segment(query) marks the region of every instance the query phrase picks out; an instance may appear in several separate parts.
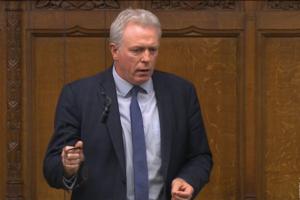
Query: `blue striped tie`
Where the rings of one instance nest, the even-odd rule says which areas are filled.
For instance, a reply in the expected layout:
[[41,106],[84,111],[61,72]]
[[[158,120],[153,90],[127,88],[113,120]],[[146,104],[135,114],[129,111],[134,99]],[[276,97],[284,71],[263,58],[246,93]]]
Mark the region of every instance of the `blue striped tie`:
[[137,96],[138,92],[142,91],[143,89],[135,85],[131,90],[131,95],[132,95],[130,107],[131,127],[132,135],[133,157],[134,182],[134,188],[135,200],[149,200],[148,172],[146,153],[146,149],[144,132],[142,114],[138,103]]

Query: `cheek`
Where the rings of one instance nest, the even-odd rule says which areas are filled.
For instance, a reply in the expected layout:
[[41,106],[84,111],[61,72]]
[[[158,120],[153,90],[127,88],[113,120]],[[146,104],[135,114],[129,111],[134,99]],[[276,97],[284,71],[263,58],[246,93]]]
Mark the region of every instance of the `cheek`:
[[134,63],[136,59],[137,60],[139,59],[135,58],[137,57],[129,54],[124,54],[120,55],[121,58],[123,63]]
[[139,58],[133,57],[128,57],[127,62],[125,62],[129,65],[126,67],[130,68],[130,71],[135,71],[135,68],[136,70],[138,63],[139,65],[140,59]]
[[127,55],[121,54],[119,58],[119,62],[122,63],[121,65],[123,68],[125,72],[126,73],[130,76],[134,76],[135,71],[140,61],[140,58],[137,56],[126,54]]

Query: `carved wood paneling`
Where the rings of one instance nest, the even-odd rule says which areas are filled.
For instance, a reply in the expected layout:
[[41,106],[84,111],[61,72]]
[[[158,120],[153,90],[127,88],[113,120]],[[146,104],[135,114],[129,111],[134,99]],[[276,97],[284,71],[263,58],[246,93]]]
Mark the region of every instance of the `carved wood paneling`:
[[[210,144],[214,157],[214,167],[210,182],[199,195],[197,199],[208,199],[212,200],[229,199],[239,199],[240,194],[239,177],[240,166],[239,159],[239,152],[241,152],[238,145],[240,142],[239,123],[239,101],[238,84],[239,58],[237,57],[238,45],[238,39],[234,37],[227,37],[221,33],[212,33],[202,32],[198,29],[198,36],[194,35],[188,37],[188,33],[181,30],[167,32],[162,39],[161,43],[160,52],[156,67],[161,70],[175,73],[186,78],[195,84],[202,108],[202,112]],[[231,32],[232,36],[238,33]],[[193,32],[197,30],[195,27]]]
[[104,37],[108,38],[109,36],[109,29],[89,29],[79,26],[75,26],[67,29],[43,29],[35,30],[35,29],[31,31],[31,34],[36,37]]
[[242,195],[241,199],[246,200],[254,200],[259,199],[257,196],[257,182],[256,161],[257,163],[256,154],[256,118],[255,114],[256,102],[255,103],[256,97],[255,92],[256,80],[255,82],[256,77],[255,73],[256,67],[255,57],[256,53],[256,39],[255,35],[256,27],[256,13],[252,10],[256,8],[257,1],[244,1],[244,11],[245,17],[243,35],[243,42],[242,47],[244,51],[240,52],[243,62],[243,66],[241,67],[243,70],[240,74],[239,79],[243,80],[240,88],[242,92],[242,97],[241,101],[240,108],[243,113],[240,118],[241,122],[242,131],[243,133],[241,137],[243,138],[239,144],[241,148],[244,152],[243,156],[240,157],[241,161],[242,175],[241,187]]
[[120,3],[116,0],[108,0],[110,1],[104,0],[91,0],[83,1],[63,0],[36,0],[35,2],[31,2],[34,4],[34,8],[39,9],[50,9],[50,10],[54,9],[73,10],[93,10],[112,9],[119,9],[120,7]]
[[236,10],[239,3],[239,1],[231,0],[203,0],[191,1],[171,0],[162,0],[164,1],[158,0],[152,0],[151,5],[152,9],[174,9],[193,10],[204,10],[208,9],[221,10]]
[[14,4],[11,9],[9,6],[6,11],[7,19],[7,90],[7,159],[7,189],[6,200],[19,200],[23,199],[22,191],[23,187],[22,176],[22,149],[21,145],[22,139],[21,140],[22,126],[22,74],[21,63],[22,59],[21,52],[21,40],[22,14],[18,4]]
[[300,1],[298,0],[287,1],[285,0],[267,0],[265,3],[265,7],[266,9],[275,10],[287,10],[285,11],[292,10],[300,10]]
[[289,38],[285,37],[269,37],[264,39],[265,47],[264,53],[266,57],[263,67],[261,83],[263,103],[262,107],[263,133],[263,172],[263,185],[264,199],[269,200],[294,200],[299,198],[298,193],[299,188],[300,166],[300,136],[299,132],[300,128],[300,120],[299,116],[300,110],[300,37]]
[[106,58],[107,52],[107,48],[106,44],[108,33],[106,29],[92,29],[92,30],[77,26],[66,30],[62,29],[33,29],[29,30],[30,38],[26,45],[30,46],[31,57],[28,58],[32,64],[28,68],[27,76],[31,77],[28,85],[31,89],[32,93],[26,94],[31,108],[27,110],[27,115],[33,118],[27,121],[30,135],[27,139],[32,141],[32,145],[27,148],[32,160],[23,162],[28,169],[30,176],[24,175],[26,177],[25,182],[27,183],[34,182],[35,191],[28,191],[27,197],[34,196],[36,200],[40,199],[47,200],[67,200],[70,195],[62,190],[58,191],[48,186],[43,176],[42,169],[42,163],[48,143],[53,133],[53,125],[55,108],[62,86],[67,83],[77,79],[95,74],[105,68],[111,61]]
[[[7,68],[6,53],[6,46],[5,44],[6,40],[5,36],[6,28],[5,30],[6,25],[6,21],[5,20],[4,15],[0,15],[0,47],[1,51],[0,56],[0,130],[2,130],[0,133],[1,140],[0,141],[0,159],[2,162],[0,166],[0,199],[5,199],[6,192],[7,176],[6,170],[7,168],[6,157],[7,159],[7,152],[6,154],[7,146],[6,137],[7,135],[5,130],[7,129],[6,113],[5,110],[7,110],[7,99],[5,94],[6,84],[6,79],[5,81]],[[0,13],[5,13],[4,11],[4,7],[0,7]]]
[[[66,200],[70,197],[61,190],[57,191],[47,185],[42,175],[42,162],[46,146],[52,133],[54,109],[61,86],[66,82],[96,73],[111,64],[107,39],[110,24],[120,9],[130,7],[143,7],[154,10],[161,20],[163,29],[163,35],[157,68],[172,72],[191,80],[196,85],[214,158],[215,164],[210,182],[196,199],[224,200],[235,199],[253,200],[257,199],[276,200],[292,200],[299,199],[300,155],[299,141],[300,85],[300,26],[299,19],[300,1],[259,1],[209,0],[188,1],[170,0],[135,1],[101,0],[36,0],[34,1],[0,1],[0,49],[1,67],[0,82],[3,86],[0,92],[3,121],[3,157],[7,164],[0,166],[1,175],[6,176],[0,193],[0,199],[13,200],[54,200]],[[261,31],[269,34],[261,36],[257,37]]]
[[201,29],[195,26],[190,26],[185,28],[179,29],[164,29],[162,35],[162,37],[168,37],[166,38],[173,37],[183,37],[181,38],[188,37],[208,37],[206,36],[215,37],[236,37],[240,34],[237,32],[235,32],[231,30],[226,31],[209,31]]

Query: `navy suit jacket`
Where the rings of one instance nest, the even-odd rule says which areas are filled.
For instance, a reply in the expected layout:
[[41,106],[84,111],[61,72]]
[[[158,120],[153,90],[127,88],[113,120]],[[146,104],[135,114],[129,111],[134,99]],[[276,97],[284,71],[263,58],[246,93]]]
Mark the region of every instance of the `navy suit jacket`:
[[[85,159],[79,170],[77,181],[72,193],[72,200],[126,200],[126,182],[125,157],[122,130],[114,80],[112,74],[112,67],[94,76],[76,81],[64,86],[58,102],[55,120],[55,131],[48,147],[44,161],[44,175],[50,186],[65,189],[63,178],[64,172],[60,154],[64,145],[74,145],[78,140],[82,140]],[[212,165],[212,159],[201,115],[200,108],[195,89],[192,84],[174,75],[155,70],[152,77],[158,106],[161,131],[161,152],[162,166],[161,170],[164,181],[164,199],[170,199],[172,180],[177,177],[181,177],[194,187],[195,196],[208,181]],[[107,119],[104,123],[100,121],[105,106],[106,96],[112,99]]]

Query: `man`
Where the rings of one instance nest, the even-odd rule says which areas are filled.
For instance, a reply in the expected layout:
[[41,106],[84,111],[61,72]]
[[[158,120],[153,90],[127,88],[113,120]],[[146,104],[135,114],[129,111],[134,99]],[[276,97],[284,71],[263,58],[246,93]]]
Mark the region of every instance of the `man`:
[[127,9],[120,13],[111,26],[110,33],[110,48],[114,62],[112,67],[107,70],[92,77],[87,78],[68,84],[63,88],[57,107],[55,123],[55,132],[49,144],[44,163],[44,174],[50,186],[72,190],[72,200],[148,200],[181,200],[192,199],[208,181],[212,165],[211,153],[208,144],[201,116],[200,108],[195,90],[192,84],[176,76],[154,70],[155,63],[157,58],[161,31],[159,20],[149,11],[138,9]]

